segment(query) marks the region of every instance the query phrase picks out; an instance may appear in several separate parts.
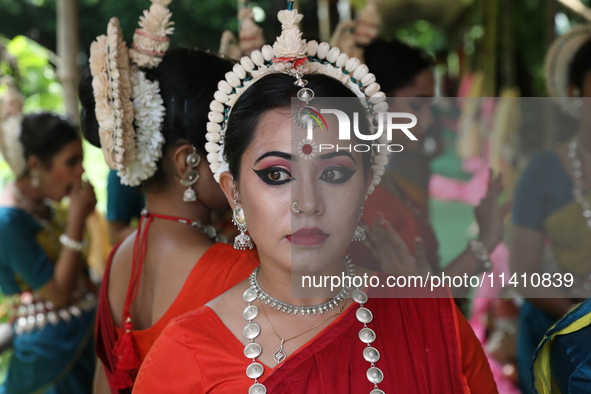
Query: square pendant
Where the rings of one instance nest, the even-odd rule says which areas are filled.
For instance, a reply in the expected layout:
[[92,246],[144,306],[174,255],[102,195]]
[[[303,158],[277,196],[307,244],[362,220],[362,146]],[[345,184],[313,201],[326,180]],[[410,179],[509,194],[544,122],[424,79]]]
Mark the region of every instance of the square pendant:
[[285,352],[282,346],[273,354],[273,358],[278,365],[280,363],[287,357]]

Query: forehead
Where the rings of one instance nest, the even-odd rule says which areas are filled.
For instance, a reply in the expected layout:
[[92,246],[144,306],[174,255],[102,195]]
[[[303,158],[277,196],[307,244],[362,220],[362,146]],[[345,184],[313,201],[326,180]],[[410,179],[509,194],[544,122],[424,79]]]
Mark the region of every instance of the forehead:
[[434,96],[435,79],[434,78],[433,70],[430,68],[422,71],[414,77],[413,81],[407,86],[403,88],[397,90],[393,92],[395,97],[430,97]]
[[[302,141],[307,139],[307,130],[302,128],[295,124],[292,111],[290,107],[285,107],[266,111],[261,116],[255,130],[253,139],[246,153],[257,154],[255,153],[270,151],[279,151],[295,153],[295,151]],[[338,122],[335,116],[324,116],[329,129],[314,128],[312,141],[317,144],[333,145],[332,149],[328,147],[322,151],[327,153],[335,150],[337,145],[350,145],[351,141],[343,141],[339,142],[338,135]]]

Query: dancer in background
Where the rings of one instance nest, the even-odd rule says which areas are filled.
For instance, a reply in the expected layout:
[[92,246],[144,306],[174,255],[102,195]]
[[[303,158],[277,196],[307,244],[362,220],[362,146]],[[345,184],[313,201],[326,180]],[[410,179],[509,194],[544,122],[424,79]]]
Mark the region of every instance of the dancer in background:
[[[528,372],[536,349],[548,329],[583,297],[588,297],[584,291],[591,288],[591,230],[590,226],[591,208],[587,191],[591,189],[591,159],[588,153],[591,149],[591,119],[587,100],[580,98],[591,97],[591,26],[581,24],[556,40],[548,52],[546,62],[546,82],[549,93],[556,98],[564,111],[579,119],[579,131],[575,136],[550,151],[540,153],[533,157],[523,173],[516,189],[511,246],[511,267],[518,275],[544,272],[544,246],[548,243],[555,260],[553,269],[561,273],[567,272],[574,274],[574,285],[570,288],[547,287],[541,292],[532,287],[518,289],[526,298],[520,312],[518,347],[518,357],[521,389],[525,394],[533,392],[531,377]],[[565,369],[562,375],[561,392],[566,393],[569,373]],[[566,355],[561,362],[563,367],[572,368]],[[578,346],[587,346],[580,342],[576,342]]]
[[[206,136],[209,105],[219,79],[232,70],[232,64],[225,60],[197,50],[181,49],[167,51],[171,14],[161,1],[155,1],[135,32],[130,64],[116,17],[109,22],[107,37],[99,36],[91,48],[90,68],[92,73],[80,85],[80,96],[83,107],[82,121],[85,134],[90,141],[102,147],[107,163],[118,171],[123,183],[133,186],[142,184],[146,193],[146,209],[140,219],[138,230],[124,241],[113,251],[104,276],[99,303],[96,350],[102,365],[97,368],[95,392],[130,392],[138,369],[152,345],[170,319],[203,305],[246,277],[258,262],[254,253],[240,253],[227,244],[219,243],[211,221],[212,211],[227,211],[229,207],[205,160],[211,148]],[[121,97],[119,117],[111,111],[110,97]],[[116,70],[120,81],[109,81],[109,70]],[[117,47],[119,59],[110,56]]]
[[[14,86],[9,81],[7,93],[0,103],[0,148],[15,177],[15,181],[7,185],[0,195],[0,288],[11,304],[11,314],[14,321],[13,353],[10,360],[6,380],[0,388],[0,393],[13,394],[25,394],[37,392],[56,394],[91,393],[95,357],[92,343],[95,312],[95,289],[88,277],[88,268],[85,261],[86,242],[84,236],[86,219],[94,210],[96,201],[92,186],[82,182],[83,169],[82,164],[83,155],[81,139],[75,127],[60,117],[50,113],[21,115],[22,101]],[[67,210],[58,203],[67,195],[71,199]]]

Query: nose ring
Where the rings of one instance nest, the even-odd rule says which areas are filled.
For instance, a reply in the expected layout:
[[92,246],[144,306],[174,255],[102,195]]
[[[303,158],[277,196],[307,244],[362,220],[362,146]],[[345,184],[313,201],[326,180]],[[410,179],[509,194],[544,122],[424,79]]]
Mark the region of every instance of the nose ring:
[[300,214],[303,212],[299,210],[296,207],[298,206],[298,202],[297,201],[293,201],[291,205],[291,209],[292,211],[295,215]]

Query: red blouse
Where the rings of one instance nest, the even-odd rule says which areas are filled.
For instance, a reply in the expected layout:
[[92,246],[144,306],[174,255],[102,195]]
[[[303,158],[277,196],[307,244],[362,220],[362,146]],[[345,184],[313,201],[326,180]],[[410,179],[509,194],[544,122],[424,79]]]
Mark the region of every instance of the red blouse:
[[[381,358],[375,365],[384,372],[385,377],[379,387],[387,393],[498,393],[484,353],[470,326],[457,310],[451,299],[388,299],[370,298],[365,306],[373,312],[374,320],[367,325],[377,333],[377,339],[373,345],[381,354]],[[133,393],[229,393],[238,394],[247,393],[254,380],[246,378],[245,369],[251,362],[243,354],[244,346],[227,328],[209,307],[203,307],[198,310],[172,320],[146,358],[137,378]],[[344,393],[367,394],[374,388],[365,376],[370,364],[362,358],[362,351],[367,346],[359,341],[358,334],[362,326],[354,317],[357,306],[353,305],[314,338],[274,368],[265,367],[265,374],[259,379],[270,393],[295,394]]]
[[[141,363],[158,337],[172,318],[179,316],[203,305],[224,292],[246,278],[259,263],[255,251],[238,251],[228,244],[217,243],[207,250],[194,266],[178,295],[164,315],[152,327],[142,330],[132,330],[133,344]],[[102,285],[97,316],[96,339],[96,353],[104,365],[107,378],[111,383],[115,362],[112,348],[119,337],[124,331],[120,328],[114,326],[108,299],[108,284],[111,265],[116,248],[112,252],[107,264]],[[117,389],[112,388],[112,392],[117,393]]]

